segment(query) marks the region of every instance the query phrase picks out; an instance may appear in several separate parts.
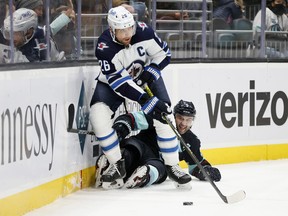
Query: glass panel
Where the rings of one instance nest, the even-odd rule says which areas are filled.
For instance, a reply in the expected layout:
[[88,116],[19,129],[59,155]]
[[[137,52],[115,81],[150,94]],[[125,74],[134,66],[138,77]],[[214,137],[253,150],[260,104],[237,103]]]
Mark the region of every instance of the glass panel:
[[[248,1],[236,0],[223,5],[220,0],[138,0],[43,0],[18,0],[16,4],[11,0],[0,0],[0,25],[2,30],[0,34],[0,63],[47,61],[59,61],[79,59],[83,60],[96,59],[94,53],[98,37],[108,27],[106,19],[108,10],[113,6],[123,5],[132,12],[136,20],[143,21],[152,26],[160,37],[168,43],[172,53],[172,59],[213,58],[283,58],[287,57],[287,27],[288,18],[284,17],[284,25],[276,32],[276,28],[253,32],[257,25],[252,23],[259,18],[257,14],[262,8],[266,10],[263,17],[269,17],[274,9],[264,0],[252,0]],[[19,24],[16,20],[11,28],[12,19],[6,18],[17,9],[23,7],[31,8],[38,16],[38,26],[37,31],[30,31],[31,25],[19,30]],[[18,39],[24,41],[25,45],[21,46],[17,43]],[[26,22],[33,26],[32,18]],[[227,11],[234,11],[233,15]],[[7,22],[4,27],[5,17]],[[15,36],[9,36],[15,32]],[[9,38],[15,38],[11,42]]]

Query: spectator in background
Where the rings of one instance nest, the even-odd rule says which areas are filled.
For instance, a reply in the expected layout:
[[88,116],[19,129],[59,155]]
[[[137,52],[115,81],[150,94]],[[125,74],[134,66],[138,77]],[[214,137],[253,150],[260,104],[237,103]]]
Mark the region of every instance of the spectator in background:
[[41,0],[15,0],[15,8],[16,10],[20,8],[27,8],[33,10],[37,14],[38,18],[38,25],[43,22],[43,12],[44,8],[43,5],[43,1]]
[[[186,20],[188,19],[193,20],[197,20],[201,19],[202,15],[202,2],[157,2],[157,6],[156,6],[158,10],[169,10],[171,11],[167,11],[157,12],[157,19],[168,20],[182,20],[182,19]],[[173,11],[170,10],[175,10]]]
[[[75,20],[75,12],[72,7],[67,7],[67,10],[66,10],[62,12],[61,16],[57,17],[50,25],[51,33],[53,37],[60,29],[61,29],[67,25],[72,21],[73,23]],[[15,0],[15,8],[16,10],[20,8],[25,8],[33,10],[37,15],[38,17],[38,26],[39,24],[39,23],[43,23],[43,1],[41,0]],[[45,25],[44,28],[45,30]]]
[[[266,13],[265,30],[270,31],[288,31],[288,19],[285,13],[286,13],[286,7],[287,1],[285,0],[269,0],[271,1],[267,1],[266,9]],[[253,24],[254,38],[255,38],[258,31],[258,34],[261,30],[261,9],[256,15],[254,19]],[[281,34],[277,35],[283,39],[283,34]],[[287,37],[286,34],[285,37]]]
[[[71,59],[75,58],[76,54],[76,42],[74,29],[75,17],[75,13],[73,4],[71,0],[65,1],[67,5],[59,5],[62,3],[58,1],[54,2],[51,6],[52,12],[51,17],[52,23],[51,21],[50,27],[51,35],[55,41],[58,47],[58,49],[65,52],[65,56],[67,59]],[[43,16],[44,8],[43,6],[44,4],[42,0],[15,0],[15,8],[17,9],[21,8],[25,8],[33,10],[37,14],[38,18],[38,25],[43,22],[45,17]],[[46,33],[44,25],[44,34]]]
[[148,10],[146,6],[145,2],[139,1],[129,0],[131,1],[119,0],[113,0],[112,3],[112,7],[122,6],[127,9],[130,13],[136,13],[137,15],[137,21],[147,22],[148,20]]
[[59,30],[53,37],[56,42],[59,49],[60,50],[64,50],[66,59],[71,59],[69,60],[76,59],[77,57],[77,45],[76,47],[77,42],[75,34],[76,29],[75,26],[75,18],[74,5],[71,0],[67,0],[63,1],[54,2],[54,3],[51,7],[52,14],[51,15],[51,20],[53,20],[52,25],[54,22],[59,22],[56,20],[62,19],[69,15],[69,13],[73,13],[73,19]]
[[220,18],[225,20],[227,24],[232,24],[233,20],[236,19],[243,18],[244,16],[244,5],[243,0],[213,0],[213,18]]
[[[52,14],[58,10],[61,6],[68,6],[68,7],[73,9],[76,10],[77,6],[76,0],[54,0],[52,1],[50,0],[50,6],[51,14]],[[91,2],[94,4],[95,4],[92,0]],[[45,3],[45,0],[44,1]]]
[[32,10],[25,8],[20,8],[13,13],[13,35],[10,34],[11,30],[10,20],[10,16],[6,17],[4,21],[3,35],[6,40],[13,40],[15,48],[20,51],[31,62],[43,61],[48,59],[47,54],[47,44],[49,41],[50,45],[50,59],[53,61],[59,61],[64,60],[64,52],[59,52],[55,43],[52,39],[47,42],[43,29],[38,27],[38,18],[36,13]]
[[[1,29],[0,34],[0,64],[5,63],[11,63],[11,49],[9,41],[5,39],[3,33],[3,29]],[[9,8],[8,5],[8,1],[6,0],[0,0],[0,6],[1,10],[0,15],[0,26],[1,28],[4,24],[5,17],[8,15]],[[14,61],[15,63],[24,62],[28,62],[28,60],[21,52],[14,48]]]
[[[181,2],[157,2],[157,6],[156,6],[158,10],[176,10],[174,11],[165,11],[157,12],[157,19],[166,20],[174,20],[189,19],[189,15],[187,11],[183,11],[183,13],[182,14],[180,10],[182,9]],[[186,7],[185,9],[187,9]]]
[[[287,34],[276,33],[280,31],[288,32],[288,19],[286,15],[286,10],[287,0],[271,0],[266,2],[266,10],[265,31],[270,31],[273,33],[266,34],[266,42],[270,42],[266,44],[266,53],[267,57],[274,58],[272,57],[278,58],[287,57],[288,55],[288,51],[284,49],[286,48]],[[261,9],[256,15],[253,22],[253,38],[255,43],[253,49],[255,53],[255,47],[259,48],[260,34],[262,26],[261,25]],[[257,55],[257,53],[253,55]]]

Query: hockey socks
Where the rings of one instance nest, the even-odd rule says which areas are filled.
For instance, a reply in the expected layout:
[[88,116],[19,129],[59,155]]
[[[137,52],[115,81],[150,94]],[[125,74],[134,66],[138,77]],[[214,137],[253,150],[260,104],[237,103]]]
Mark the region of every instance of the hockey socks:
[[150,178],[149,181],[146,186],[149,186],[153,184],[159,177],[159,173],[157,169],[155,169],[157,168],[151,165],[148,165],[150,169],[149,174]]

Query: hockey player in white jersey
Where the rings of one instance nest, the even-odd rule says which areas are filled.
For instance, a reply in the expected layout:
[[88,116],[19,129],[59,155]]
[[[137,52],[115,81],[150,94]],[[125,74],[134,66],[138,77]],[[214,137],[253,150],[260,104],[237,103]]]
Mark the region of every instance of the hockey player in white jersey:
[[[144,113],[153,117],[158,139],[157,139],[160,151],[163,157],[170,178],[179,184],[186,184],[191,181],[191,177],[178,166],[178,148],[176,136],[172,130],[162,118],[162,112],[168,115],[172,113],[170,106],[171,102],[161,75],[161,70],[169,64],[171,57],[170,51],[166,42],[162,41],[153,30],[153,29],[142,22],[135,22],[133,15],[122,6],[118,6],[109,10],[108,14],[108,18],[109,29],[105,30],[99,37],[95,53],[101,67],[101,71],[97,79],[97,84],[91,102],[90,119],[93,129],[110,164],[110,166],[102,176],[103,186],[105,188],[105,182],[111,183],[117,180],[121,181],[126,176],[124,161],[121,157],[119,142],[116,132],[112,127],[113,123],[113,116],[118,107],[125,101],[125,98],[138,102],[141,106]],[[146,82],[155,96],[151,97],[140,87]]]

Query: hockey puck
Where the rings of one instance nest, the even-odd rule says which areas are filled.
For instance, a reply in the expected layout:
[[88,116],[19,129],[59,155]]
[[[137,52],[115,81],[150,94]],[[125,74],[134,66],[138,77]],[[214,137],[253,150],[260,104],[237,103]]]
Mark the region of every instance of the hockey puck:
[[185,206],[189,205],[193,205],[193,202],[183,202],[184,207]]

